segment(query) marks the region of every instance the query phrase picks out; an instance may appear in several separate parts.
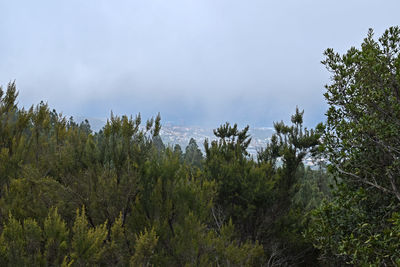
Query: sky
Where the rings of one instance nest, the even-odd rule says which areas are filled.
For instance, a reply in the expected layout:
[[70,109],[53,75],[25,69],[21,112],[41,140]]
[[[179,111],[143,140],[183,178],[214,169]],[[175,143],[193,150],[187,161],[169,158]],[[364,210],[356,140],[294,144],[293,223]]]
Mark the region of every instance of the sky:
[[133,115],[140,113],[146,118],[160,114],[164,123],[215,127],[227,121],[241,125],[272,127],[273,121],[288,120],[297,106],[305,111],[304,119],[307,126],[312,127],[325,120],[324,115],[327,107],[323,97],[324,85],[330,82],[330,75],[320,61],[324,59],[323,51],[329,47],[343,54],[352,46],[359,47],[369,28],[373,28],[378,38],[388,27],[399,25],[400,1],[338,0],[334,1],[286,0],[279,1],[259,0],[112,0],[25,0],[0,0],[0,84],[5,88],[8,82],[15,80],[19,91],[19,106],[29,107],[43,100],[58,111],[66,115],[102,118],[108,117],[111,113]]

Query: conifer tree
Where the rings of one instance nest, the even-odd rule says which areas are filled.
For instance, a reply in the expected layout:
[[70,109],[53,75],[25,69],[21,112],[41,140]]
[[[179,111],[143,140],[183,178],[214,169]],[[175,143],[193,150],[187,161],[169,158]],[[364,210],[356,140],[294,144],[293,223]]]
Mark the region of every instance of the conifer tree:
[[195,166],[199,168],[201,167],[202,163],[203,156],[201,151],[198,146],[194,138],[191,138],[188,145],[185,150],[184,159],[185,162],[190,165]]

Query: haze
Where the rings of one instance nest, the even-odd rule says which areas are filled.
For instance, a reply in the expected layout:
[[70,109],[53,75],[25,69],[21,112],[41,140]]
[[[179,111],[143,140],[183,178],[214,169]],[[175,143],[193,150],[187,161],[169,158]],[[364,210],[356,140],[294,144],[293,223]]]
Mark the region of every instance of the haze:
[[164,122],[215,127],[226,121],[255,126],[271,126],[273,121],[286,119],[294,112],[296,105],[305,110],[305,123],[310,126],[324,120],[325,104],[323,97],[324,85],[329,82],[329,74],[320,63],[324,49],[331,47],[342,53],[352,46],[359,46],[369,29],[373,28],[378,38],[386,28],[399,24],[400,1],[286,1],[184,0],[108,1],[102,0],[36,1],[0,0],[0,86],[6,87],[7,83],[15,79],[20,93],[19,104],[28,107],[43,100],[58,111],[68,115],[104,118],[109,116],[111,110],[117,114],[136,114],[141,112],[144,117],[155,116],[159,111]]

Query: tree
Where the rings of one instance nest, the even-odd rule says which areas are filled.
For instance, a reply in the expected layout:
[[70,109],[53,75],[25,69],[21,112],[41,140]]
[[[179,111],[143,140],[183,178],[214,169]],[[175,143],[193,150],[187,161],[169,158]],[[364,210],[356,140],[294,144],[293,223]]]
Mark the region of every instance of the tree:
[[[250,239],[259,241],[264,247],[267,258],[279,265],[299,263],[298,261],[304,260],[312,247],[310,243],[304,244],[304,240],[300,232],[303,226],[301,222],[304,215],[300,212],[294,214],[292,206],[299,182],[299,176],[297,172],[302,163],[303,159],[319,145],[320,132],[303,127],[303,112],[296,108],[296,112],[292,117],[292,125],[287,125],[282,122],[275,123],[275,133],[267,147],[259,153],[257,163],[251,158],[246,150],[250,143],[251,139],[248,133],[249,127],[239,130],[235,123],[232,127],[228,122],[213,131],[218,139],[211,142],[205,141],[206,157],[204,167],[206,176],[217,183],[217,197],[213,209],[213,215],[216,225],[220,225],[222,220],[231,218],[234,224],[238,229],[242,240]],[[279,157],[283,162],[282,166],[277,166],[276,162]]]
[[27,147],[30,143],[30,139],[26,134],[31,118],[32,112],[28,112],[23,109],[18,109],[16,101],[18,94],[15,83],[13,82],[8,84],[5,94],[1,86],[0,89],[0,163],[0,196],[5,184],[9,185],[10,179],[17,178],[20,170],[19,166],[21,161],[24,161],[29,156]]
[[304,110],[300,111],[296,106],[296,111],[294,115],[291,116],[292,125],[285,125],[283,121],[274,123],[275,133],[271,138],[271,141],[265,149],[261,151],[258,156],[260,161],[266,161],[275,164],[276,158],[279,157],[283,160],[283,168],[281,168],[281,174],[284,179],[281,179],[281,187],[285,192],[289,193],[292,186],[296,183],[297,179],[296,173],[299,167],[306,156],[311,154],[315,155],[318,150],[318,146],[320,143],[319,139],[321,136],[322,124],[317,125],[316,130],[313,129],[309,130],[303,126],[303,118]]
[[43,231],[46,242],[44,255],[48,263],[56,265],[61,265],[65,257],[68,250],[68,238],[69,232],[67,228],[66,223],[63,221],[58,213],[57,208],[54,208],[49,211],[48,217],[44,220],[44,227]]
[[[181,147],[164,147],[159,136],[160,128],[160,116],[149,120],[142,128],[140,115],[133,117],[112,115],[102,130],[93,133],[88,122],[76,123],[73,118],[67,119],[42,102],[27,111],[17,108],[15,84],[10,83],[5,94],[0,91],[0,265],[79,266],[93,265],[106,266],[148,265],[163,266],[256,266],[268,264],[296,264],[305,258],[304,248],[310,249],[300,234],[306,212],[319,198],[319,182],[314,182],[314,173],[303,168],[302,159],[318,145],[319,135],[302,127],[302,113],[297,109],[290,126],[281,122],[275,124],[276,132],[267,148],[261,152],[257,161],[246,152],[251,140],[248,133],[249,127],[242,129],[227,123],[214,131],[217,140],[205,143],[206,159],[193,138],[183,156]],[[397,217],[392,215],[394,229],[398,228]],[[276,164],[280,157],[283,164]]]
[[184,157],[181,146],[179,144],[175,144],[175,145],[173,150],[175,154],[179,159],[181,163],[183,160],[183,155]]
[[202,153],[199,148],[194,138],[191,138],[188,145],[185,150],[184,159],[185,162],[190,165],[195,166],[200,168],[202,164],[203,157]]
[[17,220],[10,214],[7,222],[4,224],[2,233],[0,237],[0,262],[2,266],[16,266],[39,265],[43,265],[43,258],[40,249],[41,241],[41,229],[36,221],[30,218],[24,220],[23,223]]
[[392,27],[386,31],[378,41],[373,40],[373,31],[370,30],[362,45],[360,50],[353,47],[342,57],[331,49],[325,51],[326,59],[322,62],[332,74],[333,83],[327,86],[326,98],[330,107],[327,113],[327,127],[325,139],[332,166],[337,173],[356,184],[375,188],[383,193],[393,195],[400,201],[399,177],[400,169],[400,138],[398,134],[400,129],[400,27]]
[[[260,166],[264,165],[271,166],[273,170],[270,178],[273,182],[273,188],[271,196],[272,200],[270,205],[265,212],[267,219],[268,217],[265,233],[266,246],[270,256],[269,261],[279,265],[304,263],[302,264],[309,265],[315,263],[315,256],[310,243],[304,239],[301,233],[305,226],[307,207],[312,199],[310,194],[310,199],[306,200],[300,204],[298,199],[302,189],[304,189],[304,166],[303,161],[306,156],[316,156],[319,148],[322,126],[321,124],[317,125],[316,129],[308,129],[303,126],[303,119],[304,111],[300,111],[296,106],[295,114],[291,116],[291,125],[286,125],[283,121],[274,123],[275,132],[266,148],[262,150],[258,153],[258,162]],[[282,161],[281,166],[277,166],[277,158]]]
[[369,31],[360,49],[352,47],[343,56],[330,49],[325,50],[326,59],[322,62],[332,74],[332,83],[326,86],[327,91],[325,95],[328,105],[326,129],[323,138],[330,167],[338,182],[339,187],[332,200],[314,212],[314,222],[309,234],[316,246],[320,248],[327,259],[340,258],[344,261],[358,265],[389,265],[398,263],[399,259],[398,251],[399,245],[397,238],[390,238],[389,236],[399,236],[398,228],[394,226],[399,224],[398,215],[400,204],[400,55],[400,27],[390,27],[377,41],[373,37],[373,30]]
[[220,227],[222,218],[227,219],[232,218],[234,223],[239,226],[244,240],[250,237],[253,237],[254,229],[249,229],[245,230],[247,223],[251,222],[248,217],[255,214],[248,214],[248,210],[249,206],[254,206],[253,200],[259,198],[265,200],[265,191],[269,189],[268,180],[262,175],[257,175],[254,171],[254,162],[246,159],[248,154],[246,150],[251,140],[248,134],[249,127],[247,126],[242,130],[238,130],[237,123],[232,126],[228,123],[225,124],[214,130],[214,134],[218,139],[214,140],[209,143],[207,139],[204,144],[206,155],[204,166],[206,178],[215,181],[218,187],[217,192],[217,197],[213,212],[217,226]]
[[107,232],[106,223],[105,223],[94,228],[89,228],[87,219],[85,213],[85,209],[84,205],[79,213],[79,208],[76,213],[76,217],[73,228],[73,236],[71,245],[72,249],[71,257],[78,266],[83,266],[89,264],[93,265],[99,262],[105,250],[104,242],[107,236]]
[[131,258],[130,262],[131,266],[141,266],[145,267],[147,266],[151,266],[151,260],[154,253],[154,250],[156,246],[158,241],[158,237],[157,237],[155,232],[153,228],[149,231],[148,232],[146,228],[143,234],[141,231],[136,237],[135,253]]

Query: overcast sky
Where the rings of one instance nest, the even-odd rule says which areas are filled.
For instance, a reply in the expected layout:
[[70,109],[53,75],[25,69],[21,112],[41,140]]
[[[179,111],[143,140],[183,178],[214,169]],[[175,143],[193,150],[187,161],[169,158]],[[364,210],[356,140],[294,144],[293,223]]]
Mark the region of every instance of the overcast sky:
[[20,92],[19,105],[28,107],[43,100],[63,114],[102,118],[109,116],[111,110],[117,114],[136,114],[140,111],[145,118],[161,112],[164,123],[170,121],[180,124],[216,126],[226,121],[255,126],[271,126],[273,121],[285,119],[295,110],[296,105],[305,110],[305,121],[310,127],[323,120],[326,106],[323,97],[324,85],[329,82],[329,74],[321,63],[323,50],[330,47],[342,53],[352,46],[360,45],[369,28],[374,28],[377,38],[389,26],[399,25],[400,1],[333,0],[329,1],[317,0],[312,1],[300,0],[281,1],[255,0],[240,1],[232,0],[66,0],[62,1],[48,0],[0,0],[0,85],[6,86],[8,82],[15,79]]

